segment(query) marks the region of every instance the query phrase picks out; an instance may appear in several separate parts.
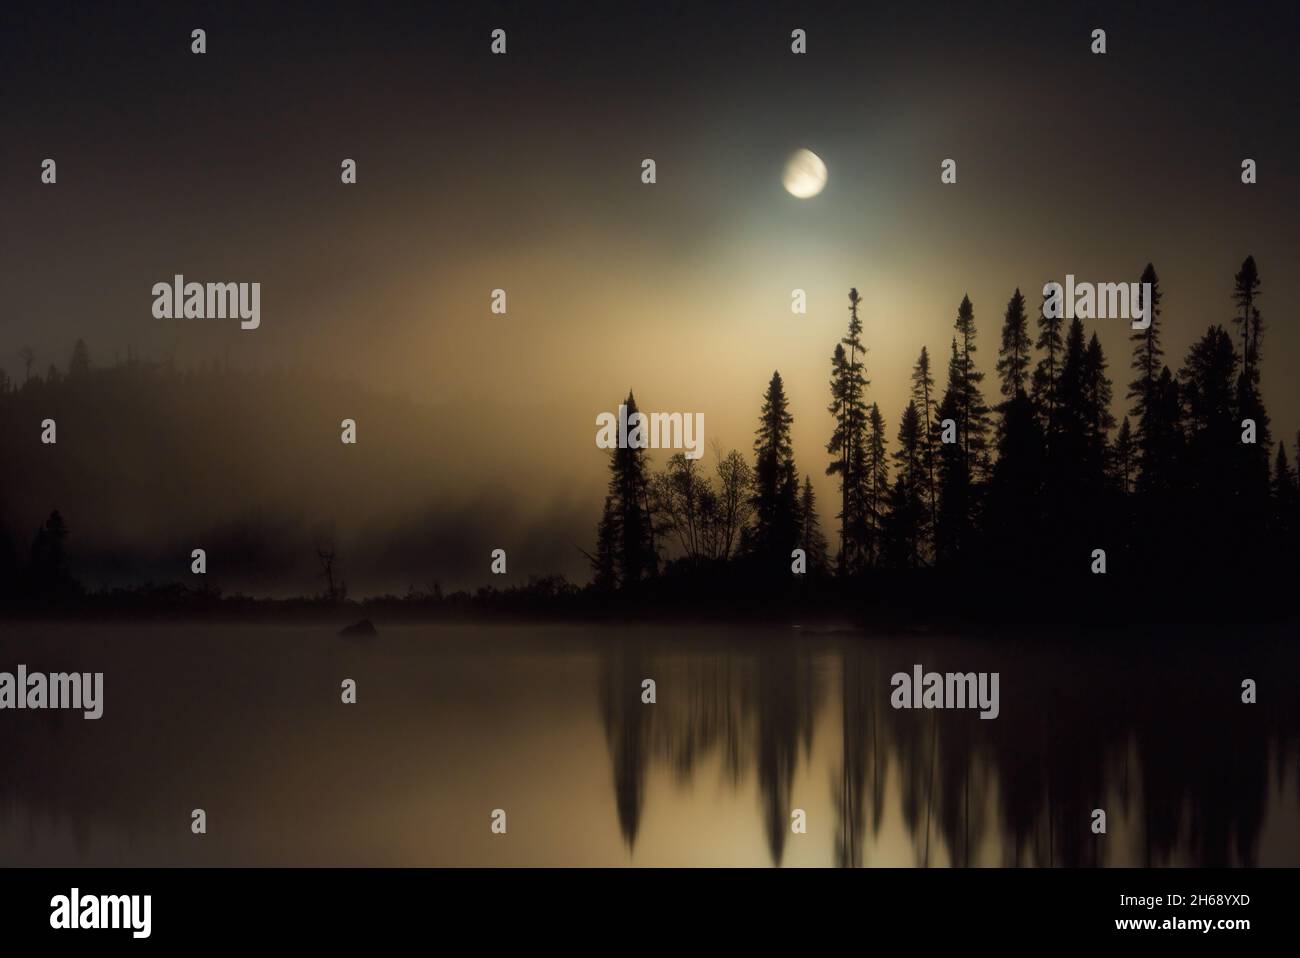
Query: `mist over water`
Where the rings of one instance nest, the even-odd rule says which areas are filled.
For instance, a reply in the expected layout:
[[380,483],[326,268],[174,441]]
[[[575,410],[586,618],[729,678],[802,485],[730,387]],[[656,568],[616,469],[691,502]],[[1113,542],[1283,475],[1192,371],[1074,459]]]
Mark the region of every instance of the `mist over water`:
[[[1012,639],[694,627],[472,625],[383,627],[373,640],[340,639],[329,626],[7,625],[4,668],[104,671],[104,718],[92,723],[66,712],[10,712],[0,732],[0,862],[9,865],[428,865],[1064,866],[1300,864],[1300,715],[1296,714],[1298,653],[1270,628],[1210,637],[1152,630],[1140,644],[1114,631]],[[918,663],[936,671],[998,671],[1002,713],[988,722],[975,711],[893,710],[889,677]],[[1259,705],[1241,704],[1240,681],[1259,681]],[[492,835],[489,816],[499,807],[508,813],[508,834]],[[193,808],[207,811],[208,834],[189,832]],[[357,705],[340,703],[343,679],[357,682]],[[1107,811],[1107,835],[1091,834],[1091,812]],[[790,832],[794,809],[807,813],[807,835]],[[657,703],[640,701],[645,678],[656,681]]]

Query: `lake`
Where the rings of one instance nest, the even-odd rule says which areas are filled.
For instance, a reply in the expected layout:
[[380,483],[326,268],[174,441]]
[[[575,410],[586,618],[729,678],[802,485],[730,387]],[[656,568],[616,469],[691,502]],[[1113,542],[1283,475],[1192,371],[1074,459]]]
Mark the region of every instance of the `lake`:
[[[4,623],[0,670],[104,672],[103,718],[88,722],[79,711],[0,711],[0,863],[4,865],[837,866],[1300,865],[1300,656],[1290,629],[1274,628],[1020,633],[1013,638],[675,625],[384,625],[375,639],[343,638],[325,626]],[[977,710],[892,709],[890,675],[927,670],[999,672],[998,718],[984,721]],[[1242,704],[1241,682],[1258,682],[1258,704]],[[207,834],[190,833],[194,808],[206,811]],[[343,680],[356,680],[357,704],[341,702]],[[1094,808],[1106,812],[1106,834],[1093,833]],[[497,809],[506,812],[506,834],[490,829]],[[646,678],[655,681],[655,703],[641,701]]]

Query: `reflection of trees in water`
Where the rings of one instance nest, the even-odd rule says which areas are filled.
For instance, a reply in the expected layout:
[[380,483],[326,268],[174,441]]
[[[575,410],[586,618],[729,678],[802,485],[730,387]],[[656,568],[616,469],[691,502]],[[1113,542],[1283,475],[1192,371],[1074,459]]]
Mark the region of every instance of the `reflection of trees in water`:
[[[780,863],[790,825],[791,793],[797,762],[811,751],[815,706],[824,696],[807,649],[789,642],[756,642],[752,651],[706,651],[680,656],[658,654],[648,645],[631,639],[614,642],[602,657],[599,701],[613,766],[615,798],[621,832],[630,849],[635,843],[644,801],[645,779],[652,756],[668,765],[683,782],[692,779],[704,761],[720,757],[723,774],[734,790],[753,772],[757,776],[764,827],[773,862]],[[641,702],[641,682],[654,677],[658,686],[657,704],[650,706]]]
[[[644,779],[652,757],[690,780],[708,756],[718,758],[733,790],[755,774],[764,832],[773,862],[780,864],[789,830],[795,764],[811,753],[814,718],[826,694],[838,694],[842,735],[830,782],[835,815],[833,861],[840,866],[863,866],[867,839],[879,836],[890,776],[917,865],[1095,866],[1129,859],[1134,864],[1255,864],[1271,789],[1300,773],[1296,717],[1280,687],[1255,706],[1241,705],[1237,681],[1210,650],[1153,643],[1144,660],[1111,652],[1066,654],[1042,648],[986,649],[973,653],[992,662],[969,668],[1001,672],[1002,716],[981,721],[977,711],[895,710],[889,707],[889,676],[918,654],[854,640],[824,647],[839,664],[838,683],[825,687],[813,665],[813,653],[804,642],[766,641],[689,653],[627,640],[610,649],[602,668],[602,711],[614,767],[616,802],[623,836],[633,846],[644,799]],[[640,681],[649,676],[660,681],[657,706],[640,704]],[[1091,830],[1093,808],[1105,808],[1109,834],[1097,837]],[[1295,674],[1294,653],[1277,653],[1276,675]],[[971,645],[943,650],[948,661],[967,661]]]
[[768,846],[774,863],[780,864],[791,821],[791,789],[801,747],[806,755],[811,754],[815,704],[822,697],[815,687],[811,658],[803,645],[780,643],[760,651],[755,660],[756,698],[751,707],[757,715],[757,733],[753,740],[757,754],[758,783]]
[[869,689],[877,687],[878,671],[876,660],[866,655],[861,645],[853,644],[845,647],[842,657],[840,694],[841,702],[842,750],[839,764],[832,772],[832,791],[835,797],[836,815],[835,864],[842,867],[857,867],[863,864],[863,845],[867,828],[874,835],[878,834],[884,804],[885,766],[887,757],[882,734],[881,697],[869,695]]

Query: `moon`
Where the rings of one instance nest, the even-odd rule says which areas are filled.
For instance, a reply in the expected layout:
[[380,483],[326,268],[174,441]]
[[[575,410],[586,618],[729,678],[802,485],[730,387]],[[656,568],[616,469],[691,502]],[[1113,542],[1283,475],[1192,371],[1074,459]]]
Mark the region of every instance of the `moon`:
[[784,188],[794,197],[804,199],[816,196],[825,188],[828,179],[826,166],[819,156],[807,149],[800,148],[791,155],[785,166],[782,178]]

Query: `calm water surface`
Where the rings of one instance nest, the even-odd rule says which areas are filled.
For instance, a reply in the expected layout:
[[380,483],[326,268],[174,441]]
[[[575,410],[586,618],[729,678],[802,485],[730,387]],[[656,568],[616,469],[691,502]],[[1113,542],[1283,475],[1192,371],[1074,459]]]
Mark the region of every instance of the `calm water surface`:
[[[999,642],[933,635],[884,638],[845,633],[673,626],[382,626],[379,637],[345,640],[324,627],[3,625],[0,669],[104,671],[104,718],[86,722],[78,712],[0,711],[0,865],[639,865],[854,866],[1235,864],[1300,865],[1300,651],[1282,630],[1256,629],[1193,642],[1172,632],[1140,642],[1103,634]],[[934,671],[1000,671],[1000,715],[891,709],[889,677],[916,663]],[[1259,682],[1259,705],[1240,704],[1241,679]],[[207,810],[208,835],[190,834],[190,811]],[[1107,835],[1091,834],[1092,809],[1107,810]],[[340,683],[357,680],[358,704],[341,704]],[[507,835],[490,833],[491,812],[506,810]],[[657,704],[640,702],[645,678],[657,682]],[[806,813],[807,834],[791,833],[793,810]]]

